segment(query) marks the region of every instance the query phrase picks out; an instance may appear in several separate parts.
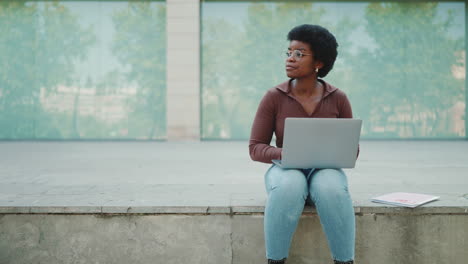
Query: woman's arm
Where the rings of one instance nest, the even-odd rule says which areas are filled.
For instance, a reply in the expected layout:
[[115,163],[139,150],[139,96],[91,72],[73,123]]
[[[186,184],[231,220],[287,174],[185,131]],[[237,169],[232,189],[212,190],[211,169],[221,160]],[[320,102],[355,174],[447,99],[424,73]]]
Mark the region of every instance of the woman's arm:
[[272,159],[281,159],[281,153],[282,149],[271,146],[270,144],[275,127],[275,116],[274,97],[271,91],[268,91],[262,99],[257,110],[252,127],[249,145],[249,152],[252,160],[270,164]]
[[[338,118],[353,118],[353,115],[351,105],[346,95],[343,92],[343,98],[341,104],[340,112]],[[360,157],[359,156],[360,148],[358,144],[358,149],[356,158]]]
[[338,118],[353,118],[353,115],[351,105],[346,95],[346,94],[343,93],[343,97],[341,101],[341,105]]

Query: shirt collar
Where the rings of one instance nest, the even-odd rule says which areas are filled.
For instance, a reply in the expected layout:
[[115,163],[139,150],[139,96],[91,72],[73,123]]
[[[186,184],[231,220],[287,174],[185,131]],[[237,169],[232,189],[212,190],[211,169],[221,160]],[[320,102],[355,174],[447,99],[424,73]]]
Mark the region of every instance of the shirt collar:
[[[336,91],[339,88],[337,88],[321,79],[318,79],[319,83],[320,82],[324,85],[325,89],[325,93],[323,96],[323,98]],[[290,82],[294,79],[289,79],[289,80],[282,83],[276,86],[277,89],[285,93],[285,94],[289,94],[290,92]]]

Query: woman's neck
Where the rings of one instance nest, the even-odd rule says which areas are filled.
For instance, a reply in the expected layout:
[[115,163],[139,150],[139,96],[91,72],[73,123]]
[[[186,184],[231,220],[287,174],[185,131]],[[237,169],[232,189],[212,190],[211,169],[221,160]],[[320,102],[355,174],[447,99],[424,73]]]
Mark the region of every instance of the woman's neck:
[[291,83],[291,87],[293,94],[298,96],[305,97],[317,96],[321,94],[322,90],[321,86],[318,81],[317,78],[313,77],[314,78],[309,78],[293,79]]

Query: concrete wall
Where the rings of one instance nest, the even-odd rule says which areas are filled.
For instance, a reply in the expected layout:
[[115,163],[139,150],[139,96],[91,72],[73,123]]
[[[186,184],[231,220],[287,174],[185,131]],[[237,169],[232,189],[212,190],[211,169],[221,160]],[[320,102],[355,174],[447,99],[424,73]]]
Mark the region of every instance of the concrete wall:
[[[228,215],[230,214],[204,215],[163,214],[159,215],[92,215],[2,214],[0,218],[0,264],[61,263],[93,263],[138,264],[157,263],[178,264],[182,263],[219,264],[224,263],[229,264],[266,263],[264,256],[265,252],[263,236],[263,214]],[[468,255],[468,214],[455,215],[451,214],[396,215],[357,214],[356,264],[418,264],[467,263]],[[331,258],[318,216],[314,214],[304,214],[295,235],[288,263],[301,264],[332,263]]]

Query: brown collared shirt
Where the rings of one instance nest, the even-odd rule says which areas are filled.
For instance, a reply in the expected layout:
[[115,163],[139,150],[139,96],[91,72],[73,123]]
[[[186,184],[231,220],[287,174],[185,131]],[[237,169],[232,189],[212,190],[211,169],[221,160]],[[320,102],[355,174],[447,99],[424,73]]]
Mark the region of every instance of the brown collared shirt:
[[[251,134],[249,144],[249,150],[252,160],[267,163],[272,163],[271,159],[281,159],[284,131],[284,125],[286,117],[317,118],[352,118],[352,109],[349,100],[344,92],[324,81],[319,79],[325,89],[322,98],[311,115],[308,114],[300,103],[292,96],[290,85],[291,79],[272,88],[267,91],[260,103],[252,126]],[[276,139],[276,147],[270,145],[273,133],[275,133]]]

